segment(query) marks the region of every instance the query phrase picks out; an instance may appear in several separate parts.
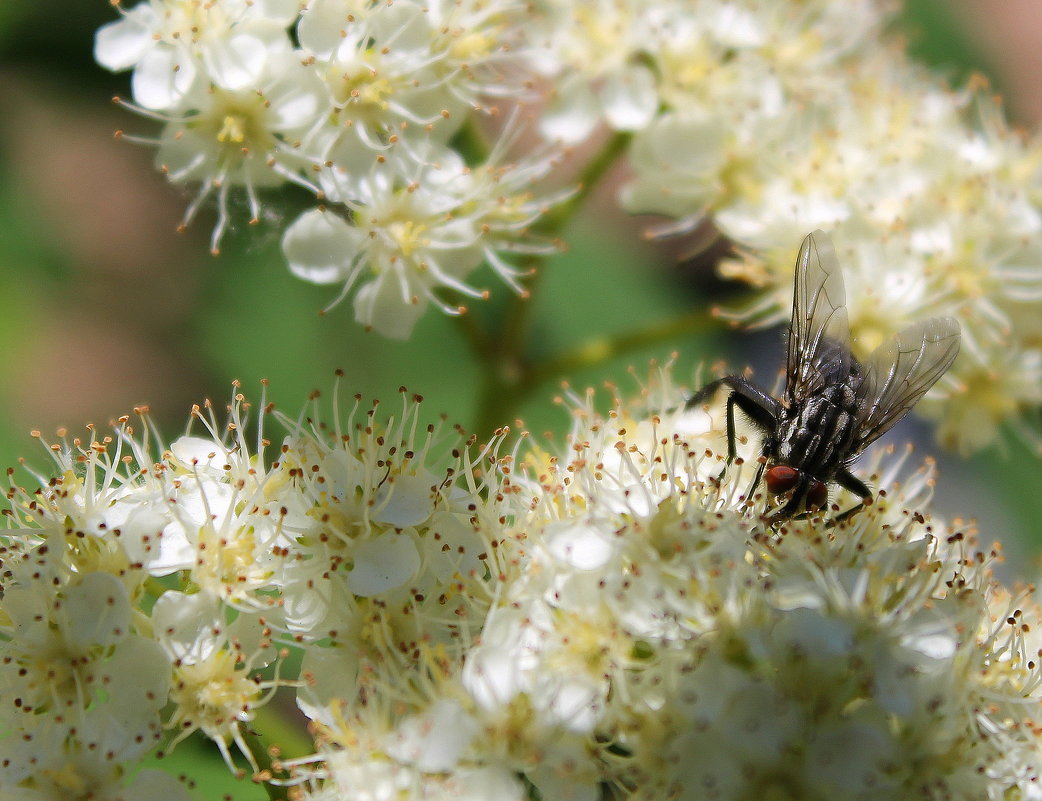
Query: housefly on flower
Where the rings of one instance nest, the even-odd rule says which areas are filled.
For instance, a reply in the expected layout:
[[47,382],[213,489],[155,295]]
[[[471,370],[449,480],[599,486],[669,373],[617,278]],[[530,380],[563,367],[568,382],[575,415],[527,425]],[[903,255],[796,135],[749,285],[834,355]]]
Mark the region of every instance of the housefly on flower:
[[954,318],[929,318],[913,324],[887,340],[862,362],[851,355],[843,278],[831,240],[820,230],[806,236],[796,260],[794,296],[788,337],[785,390],[778,400],[740,376],[725,376],[706,385],[687,402],[688,409],[702,404],[722,386],[730,390],[726,403],[728,452],[727,466],[736,458],[735,408],[740,409],[763,435],[762,454],[750,495],[765,476],[768,493],[784,498],[784,504],[773,518],[779,520],[819,509],[828,504],[828,484],[835,483],[861,497],[863,501],[836,519],[842,519],[859,510],[873,495],[868,486],[851,472],[850,467],[866,447],[895,425],[948,369],[960,350],[960,326]]

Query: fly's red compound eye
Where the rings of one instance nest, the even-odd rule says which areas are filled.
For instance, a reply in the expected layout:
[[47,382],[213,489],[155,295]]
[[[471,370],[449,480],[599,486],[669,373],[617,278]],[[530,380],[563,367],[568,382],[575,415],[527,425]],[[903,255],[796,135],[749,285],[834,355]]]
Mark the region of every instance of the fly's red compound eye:
[[795,487],[800,479],[800,471],[789,466],[783,465],[775,465],[766,471],[766,483],[769,492],[776,495],[787,492]]
[[815,510],[824,507],[828,501],[828,488],[822,481],[813,480],[810,483],[806,498],[807,510]]

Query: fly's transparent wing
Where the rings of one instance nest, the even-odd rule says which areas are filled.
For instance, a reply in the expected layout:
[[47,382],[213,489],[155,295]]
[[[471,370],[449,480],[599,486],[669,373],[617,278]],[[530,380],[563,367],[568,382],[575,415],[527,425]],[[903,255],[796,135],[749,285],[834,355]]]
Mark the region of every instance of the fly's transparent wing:
[[909,326],[880,345],[863,364],[864,376],[859,392],[858,437],[858,452],[886,432],[909,411],[949,368],[959,352],[961,335],[959,323],[951,318],[929,318]]
[[819,229],[808,235],[803,242],[796,261],[793,305],[788,342],[786,396],[789,401],[811,394],[822,386],[826,375],[838,375],[845,378],[849,372],[850,358],[848,347],[849,334],[843,278],[831,239]]

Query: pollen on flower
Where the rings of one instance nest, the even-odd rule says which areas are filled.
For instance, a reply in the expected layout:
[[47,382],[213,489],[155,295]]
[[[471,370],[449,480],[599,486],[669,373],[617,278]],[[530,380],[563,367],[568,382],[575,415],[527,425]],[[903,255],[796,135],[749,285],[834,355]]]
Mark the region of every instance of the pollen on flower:
[[338,64],[331,64],[329,69],[332,94],[344,120],[341,124],[348,127],[361,120],[371,124],[381,119],[389,109],[388,99],[394,94],[395,90],[389,79],[382,77],[381,71],[371,65],[377,54],[370,52],[364,54],[364,60],[347,68]]
[[[251,593],[258,588],[267,586],[271,580],[273,568],[259,559],[276,536],[271,528],[265,525],[262,519],[255,524],[234,516],[226,517],[222,516],[224,523],[218,528],[206,523],[199,527],[196,540],[197,556],[192,576],[201,587],[231,601],[240,600],[244,602],[252,600]],[[266,542],[257,540],[266,534],[271,538]],[[217,503],[222,500],[219,496],[211,499]]]
[[238,654],[227,650],[218,650],[202,662],[175,666],[169,698],[176,707],[166,726],[177,732],[177,740],[183,739],[198,729],[219,746],[228,764],[232,767],[231,757],[227,749],[228,741],[234,742],[244,756],[252,760],[252,755],[243,737],[242,726],[252,719],[254,708],[261,703],[266,691],[264,686],[253,678]]

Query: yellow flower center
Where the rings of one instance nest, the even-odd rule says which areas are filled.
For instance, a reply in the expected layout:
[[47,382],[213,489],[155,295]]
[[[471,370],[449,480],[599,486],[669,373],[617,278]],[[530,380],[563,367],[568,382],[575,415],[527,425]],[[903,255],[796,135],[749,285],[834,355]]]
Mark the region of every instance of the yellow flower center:
[[223,143],[243,144],[246,140],[247,121],[243,115],[234,115],[230,114],[225,116],[222,127],[217,134],[217,140]]
[[417,248],[428,244],[429,240],[422,235],[427,231],[428,226],[413,220],[391,222],[388,227],[391,236],[397,244],[399,250],[403,256],[410,257]]
[[451,44],[448,49],[448,54],[452,60],[466,62],[475,61],[486,56],[493,50],[496,40],[486,32],[476,31],[454,36]]

